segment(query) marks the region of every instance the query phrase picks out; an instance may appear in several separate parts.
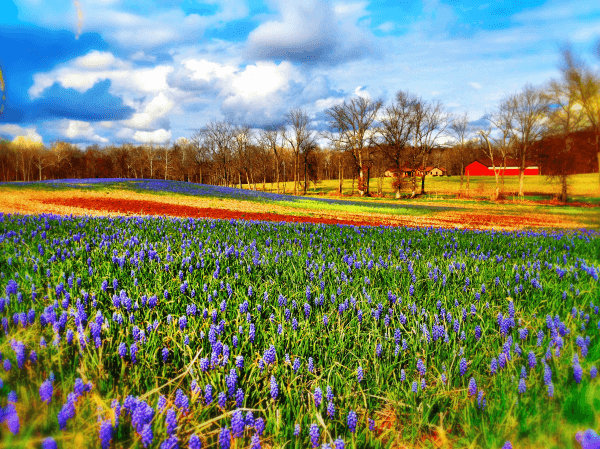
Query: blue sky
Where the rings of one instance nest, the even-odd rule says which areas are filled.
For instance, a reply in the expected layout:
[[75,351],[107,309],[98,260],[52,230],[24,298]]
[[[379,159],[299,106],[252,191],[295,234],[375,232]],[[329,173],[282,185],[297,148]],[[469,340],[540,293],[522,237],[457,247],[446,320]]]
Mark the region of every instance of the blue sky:
[[[594,45],[600,37],[600,3],[577,0],[524,1],[396,0],[348,1],[302,0],[78,0],[19,0],[0,2],[0,63],[6,84],[3,114],[0,118],[0,135],[11,140],[23,134],[49,145],[55,138],[79,145],[161,142],[187,138],[211,120],[229,119],[258,128],[278,123],[292,106],[304,108],[314,120],[315,130],[326,127],[325,109],[359,94],[390,103],[398,90],[407,90],[429,101],[438,100],[453,114],[467,113],[475,125],[507,95],[520,91],[527,82],[537,86],[558,77],[559,49],[566,41],[595,70],[600,69],[600,59],[594,54]],[[78,4],[83,18],[78,24]]]

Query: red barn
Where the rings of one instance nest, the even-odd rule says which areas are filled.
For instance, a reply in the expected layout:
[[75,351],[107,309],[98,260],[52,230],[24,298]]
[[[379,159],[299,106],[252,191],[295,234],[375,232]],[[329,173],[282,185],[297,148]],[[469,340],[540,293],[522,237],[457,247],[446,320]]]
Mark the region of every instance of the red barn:
[[[494,176],[494,171],[491,159],[489,158],[481,158],[483,159],[478,159],[472,162],[465,167],[465,174],[469,174],[471,176]],[[518,160],[506,158],[506,169],[503,174],[506,176],[519,176],[519,164]],[[539,167],[531,162],[526,162],[525,175],[539,175]],[[500,175],[502,174],[502,158],[494,158],[494,164]]]

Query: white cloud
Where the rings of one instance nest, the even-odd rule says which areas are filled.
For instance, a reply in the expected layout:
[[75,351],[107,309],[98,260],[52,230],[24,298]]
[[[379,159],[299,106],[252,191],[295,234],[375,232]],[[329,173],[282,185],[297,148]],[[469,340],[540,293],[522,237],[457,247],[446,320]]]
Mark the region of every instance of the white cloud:
[[385,33],[388,33],[392,31],[396,28],[396,24],[395,23],[390,21],[387,21],[381,24],[377,27],[375,28]]
[[96,134],[93,127],[87,122],[75,120],[68,120],[63,122],[60,126],[62,129],[62,134],[69,139],[84,138],[90,141],[98,142],[103,143],[107,143],[108,139],[102,137]]
[[358,96],[362,97],[366,99],[371,99],[371,98],[370,94],[366,90],[366,86],[359,86],[355,89],[354,93],[357,97]]
[[130,119],[121,121],[125,126],[136,129],[146,129],[153,126],[151,125],[158,119],[166,116],[166,114],[172,110],[175,104],[163,91],[146,103],[143,112],[134,113]]
[[469,82],[468,85],[477,90],[479,90],[483,87],[481,85],[475,82]]
[[126,91],[134,91],[142,94],[147,93],[156,93],[166,90],[168,86],[166,80],[173,67],[163,65],[159,65],[152,68],[133,68],[130,62],[123,61],[106,52],[102,53],[94,51],[84,56],[59,66],[48,72],[33,74],[33,83],[28,92],[31,100],[40,97],[44,90],[52,86],[55,82],[60,84],[63,88],[72,88],[82,93],[90,89],[97,83],[107,79],[111,81],[110,94]]
[[366,3],[337,4],[332,8],[330,4],[323,0],[272,0],[270,4],[279,12],[278,17],[264,22],[249,34],[247,45],[248,54],[257,59],[281,59],[295,61],[307,64],[323,63],[329,65],[353,59],[358,59],[376,52],[373,35],[368,28],[358,25],[359,19],[369,14],[366,10]]
[[159,129],[151,132],[145,131],[136,131],[132,137],[139,142],[148,143],[152,142],[161,144],[166,142],[166,141],[170,140],[172,133],[163,129]]
[[9,135],[13,137],[13,140],[21,136],[28,138],[34,141],[43,143],[43,139],[41,135],[37,131],[35,126],[25,128],[15,124],[0,124],[0,133],[4,133]]
[[156,56],[152,55],[147,55],[141,50],[137,52],[130,56],[130,59],[136,61],[147,61],[152,62],[156,60]]

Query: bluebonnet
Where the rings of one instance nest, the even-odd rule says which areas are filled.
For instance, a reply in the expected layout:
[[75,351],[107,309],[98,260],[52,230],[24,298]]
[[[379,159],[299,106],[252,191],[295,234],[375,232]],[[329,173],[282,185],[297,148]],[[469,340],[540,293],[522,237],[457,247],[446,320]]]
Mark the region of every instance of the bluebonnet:
[[217,399],[218,403],[219,406],[224,409],[226,404],[227,398],[226,394],[224,392],[220,392]]
[[520,378],[520,380],[518,386],[518,392],[521,394],[525,393],[526,389],[526,383],[524,378]]
[[413,393],[417,393],[418,389],[418,385],[417,381],[413,381],[412,386],[412,391]]
[[174,434],[178,425],[177,421],[177,417],[175,412],[173,409],[169,409],[166,413],[165,421],[167,429],[167,433],[169,436]]
[[143,428],[141,433],[141,437],[142,443],[144,447],[145,448],[151,445],[154,437],[151,424],[150,423],[146,424],[145,424]]
[[213,401],[213,397],[212,392],[213,394],[213,389],[212,385],[208,384],[205,387],[205,404],[209,404]]
[[327,386],[327,391],[326,396],[328,401],[333,401],[334,397],[332,388],[331,386]]
[[338,437],[335,441],[334,439],[335,449],[345,449],[345,444],[343,440],[339,438]]
[[361,366],[358,366],[357,371],[357,378],[358,382],[361,382],[363,378],[363,370]]

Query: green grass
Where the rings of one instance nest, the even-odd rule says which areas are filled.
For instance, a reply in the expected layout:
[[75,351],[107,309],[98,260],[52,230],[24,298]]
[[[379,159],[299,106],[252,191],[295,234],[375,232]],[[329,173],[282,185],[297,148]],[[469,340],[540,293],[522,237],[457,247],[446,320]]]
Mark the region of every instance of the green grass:
[[[2,407],[9,391],[16,391],[21,430],[15,436],[1,423],[0,446],[25,447],[53,435],[61,446],[99,447],[99,421],[113,419],[112,402],[133,395],[152,407],[153,448],[167,438],[165,411],[174,406],[178,388],[189,398],[189,413],[179,412],[176,433],[182,448],[194,432],[201,437],[204,447],[216,447],[221,427],[230,426],[236,399],[228,398],[224,409],[217,405],[217,393],[228,390],[227,380],[238,354],[244,357],[244,369],[238,369],[238,387],[244,389],[243,407],[266,421],[262,447],[310,448],[309,425],[318,424],[322,443],[341,437],[352,448],[386,448],[415,443],[443,423],[453,447],[498,448],[508,439],[517,447],[575,448],[574,432],[600,426],[599,378],[590,379],[590,368],[600,360],[598,301],[600,239],[591,232],[480,232],[425,229],[350,227],[177,219],[123,218],[67,218],[12,215],[0,219],[0,291],[10,298],[0,308],[8,333],[0,341],[0,351],[13,367],[3,372]],[[72,391],[77,377],[95,386],[77,401],[75,417],[60,431],[56,416]],[[143,447],[130,415],[122,410],[111,447]],[[219,345],[208,338],[223,319],[223,330],[211,335],[229,348],[228,362],[204,371],[202,363]],[[35,349],[38,359],[18,369],[12,339],[25,343],[27,356]],[[333,387],[334,418],[327,417],[327,399],[317,407],[312,396],[318,385],[326,396],[327,385]],[[511,359],[493,376],[489,362],[504,350],[509,335],[512,339]],[[536,355],[536,367],[527,369],[527,391],[520,395],[516,386],[530,350]],[[53,372],[55,393],[49,406],[41,402],[38,389]],[[546,315],[559,318],[562,350],[556,354]],[[499,312],[508,318],[510,301],[514,306],[514,323],[503,335],[497,322]],[[555,396],[548,398],[543,363],[547,350]],[[102,318],[101,344],[96,347],[90,326],[100,312]],[[484,408],[467,391],[471,376],[487,401]],[[137,328],[145,331],[134,363],[129,350]],[[14,316],[33,309],[36,320],[26,326],[14,323]],[[577,354],[584,374],[580,384],[573,379],[572,355]],[[355,435],[348,430],[347,413],[356,410],[359,420]],[[379,430],[385,413],[389,416],[389,432],[369,431],[369,418]],[[260,367],[270,345],[276,347],[276,362]],[[254,431],[249,428],[233,447],[248,447]],[[591,338],[586,357],[577,345],[577,336]],[[204,404],[204,385],[214,386],[214,401]],[[277,380],[280,394],[271,398],[270,376]],[[74,316],[85,311],[86,323],[79,329]],[[425,361],[426,373],[422,377],[417,370],[417,359]],[[155,407],[162,394],[168,403],[162,412]],[[129,349],[124,359],[117,354],[121,342]],[[40,322],[58,320],[64,312],[65,322],[54,326]],[[21,298],[11,292],[9,280],[16,282]],[[462,376],[458,365],[464,356],[468,368]],[[444,326],[443,335],[436,339],[434,324]],[[412,393],[412,381],[428,385]],[[191,391],[194,380],[203,388],[201,394]],[[68,329],[74,332],[73,344],[66,342]],[[181,330],[178,318],[187,315],[187,323]],[[357,367],[364,369],[364,379],[357,380]],[[301,424],[301,435],[294,436],[294,424]],[[168,348],[168,360],[163,362],[161,349]],[[193,303],[198,307],[195,316],[187,307]],[[523,340],[518,333],[523,327],[529,332]],[[476,326],[481,327],[481,339],[475,338]],[[441,308],[453,317],[441,319]],[[311,357],[315,365],[311,373],[307,368]],[[297,371],[292,368],[296,359],[302,364]],[[156,307],[146,303],[156,295]],[[215,360],[225,361],[222,350]],[[42,335],[48,345],[39,346]]]

